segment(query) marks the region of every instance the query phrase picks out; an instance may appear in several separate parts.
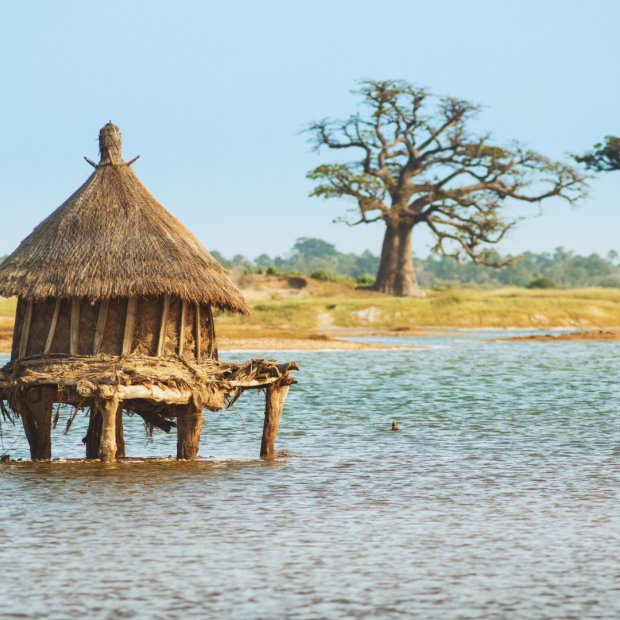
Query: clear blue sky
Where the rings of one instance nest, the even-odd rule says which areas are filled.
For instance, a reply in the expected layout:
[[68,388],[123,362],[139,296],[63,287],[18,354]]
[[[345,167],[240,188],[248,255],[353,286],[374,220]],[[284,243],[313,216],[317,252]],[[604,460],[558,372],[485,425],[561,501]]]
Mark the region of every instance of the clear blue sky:
[[[402,79],[485,105],[477,127],[493,132],[499,142],[517,139],[555,159],[586,150],[609,134],[620,135],[620,2],[616,0],[521,0],[517,2],[442,0],[264,2],[238,2],[111,0],[103,2],[33,0],[1,4],[0,15],[2,146],[0,153],[0,254],[9,253],[43,219],[83,183],[92,170],[82,157],[97,158],[97,132],[109,119],[121,127],[125,159],[142,155],[134,169],[150,191],[194,232],[207,248],[254,258],[261,252],[284,254],[299,236],[322,237],[344,251],[380,250],[383,228],[380,223],[351,229],[330,222],[346,208],[344,203],[307,198],[311,187],[305,172],[333,156],[313,154],[298,130],[308,122],[329,116],[344,117],[355,111],[356,100],[349,92],[358,78]],[[579,253],[620,251],[620,171],[593,179],[591,198],[576,211],[560,203],[550,203],[542,217],[523,223],[499,248],[501,252],[550,251],[559,244]],[[427,255],[430,236],[414,232],[414,249],[419,256]]]

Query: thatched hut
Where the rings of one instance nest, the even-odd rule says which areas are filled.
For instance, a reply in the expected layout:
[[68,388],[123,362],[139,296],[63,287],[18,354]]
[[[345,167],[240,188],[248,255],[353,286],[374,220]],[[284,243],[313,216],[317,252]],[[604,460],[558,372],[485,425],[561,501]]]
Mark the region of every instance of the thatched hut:
[[37,227],[0,266],[0,296],[18,296],[11,360],[0,372],[0,403],[6,416],[16,415],[22,420],[33,458],[50,458],[53,402],[61,402],[90,408],[91,416],[86,442],[87,455],[109,461],[124,455],[122,412],[140,415],[148,426],[169,432],[176,424],[178,433],[177,458],[195,458],[198,452],[203,407],[216,411],[231,405],[245,389],[267,388],[266,420],[261,455],[271,456],[283,404],[295,365],[252,360],[242,365],[219,362],[213,309],[247,315],[251,312],[226,272],[193,235],[148,192],[131,167],[137,158],[126,163],[122,157],[120,131],[110,122],[99,132],[100,164],[86,160],[96,169],[82,187]]

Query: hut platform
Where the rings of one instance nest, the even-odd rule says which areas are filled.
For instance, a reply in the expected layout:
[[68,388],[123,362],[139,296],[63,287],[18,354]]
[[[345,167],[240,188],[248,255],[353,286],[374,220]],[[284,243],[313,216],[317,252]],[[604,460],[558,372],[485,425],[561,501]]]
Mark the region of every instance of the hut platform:
[[[72,404],[76,409],[91,408],[91,417],[88,434],[84,439],[87,457],[111,461],[126,456],[122,428],[122,412],[140,415],[151,432],[156,428],[168,432],[177,427],[177,458],[193,460],[197,457],[204,409],[215,411],[230,408],[244,391],[265,388],[266,392],[265,420],[260,454],[263,458],[273,456],[279,423],[289,386],[297,382],[289,374],[300,369],[295,362],[278,364],[275,360],[251,359],[241,365],[208,358],[200,361],[178,357],[154,358],[56,355],[48,358],[34,357],[11,361],[0,370],[0,407],[5,418],[21,417],[31,449],[32,458],[51,459],[51,436],[53,403]],[[110,444],[107,456],[104,444],[107,436]]]

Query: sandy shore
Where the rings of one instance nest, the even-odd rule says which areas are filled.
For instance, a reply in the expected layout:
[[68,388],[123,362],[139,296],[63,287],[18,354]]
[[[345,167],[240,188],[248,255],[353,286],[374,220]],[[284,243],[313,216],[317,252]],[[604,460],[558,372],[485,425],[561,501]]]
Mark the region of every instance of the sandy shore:
[[494,339],[495,341],[518,342],[609,342],[620,341],[620,330],[590,330],[592,331],[574,332],[556,335],[548,334],[523,336],[499,339]]
[[251,338],[235,339],[223,337],[217,339],[219,351],[252,350],[306,350],[310,351],[325,350],[361,350],[384,349],[416,349],[425,348],[419,346],[391,345],[358,343],[333,339],[301,339]]

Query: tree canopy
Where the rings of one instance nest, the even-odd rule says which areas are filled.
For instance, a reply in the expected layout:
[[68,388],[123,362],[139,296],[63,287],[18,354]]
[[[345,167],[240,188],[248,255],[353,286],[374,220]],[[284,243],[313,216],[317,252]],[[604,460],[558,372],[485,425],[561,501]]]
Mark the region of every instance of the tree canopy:
[[612,136],[607,136],[604,143],[595,144],[593,150],[588,152],[581,156],[574,156],[577,162],[585,164],[586,168],[599,172],[607,172],[620,170],[620,138]]

